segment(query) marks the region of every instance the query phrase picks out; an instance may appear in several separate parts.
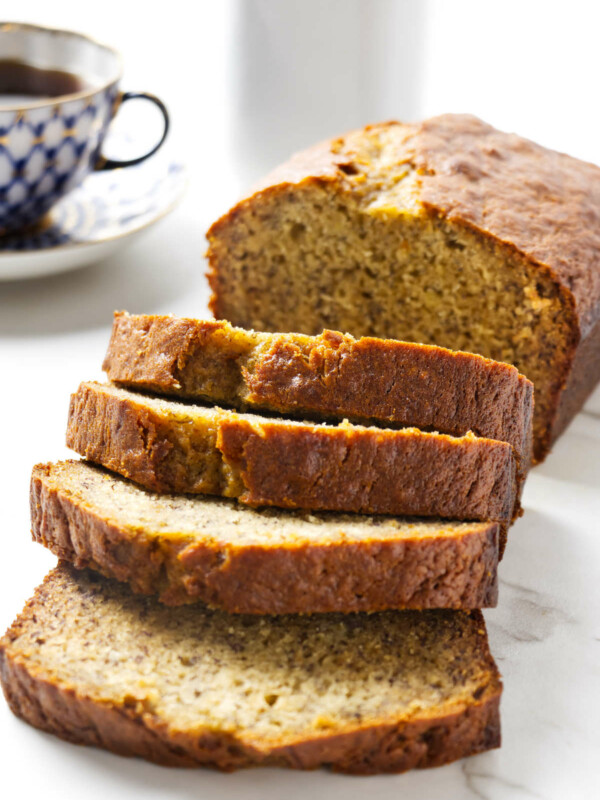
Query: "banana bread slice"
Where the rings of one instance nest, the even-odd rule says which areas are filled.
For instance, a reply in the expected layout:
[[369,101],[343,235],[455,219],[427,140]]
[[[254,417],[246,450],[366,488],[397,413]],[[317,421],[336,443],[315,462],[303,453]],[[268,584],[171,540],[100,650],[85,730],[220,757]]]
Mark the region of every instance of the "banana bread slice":
[[354,334],[429,343],[475,353],[513,364],[535,384],[534,455],[541,460],[600,378],[600,168],[500,131],[471,116],[448,114],[413,125],[390,123],[371,126],[323,143],[299,155],[267,177],[257,189],[214,224],[208,233],[213,315],[250,329],[318,334],[326,327]]
[[489,649],[481,611],[411,611],[345,615],[233,616],[197,605],[171,609],[91,572],[60,565],[45,580],[0,642],[0,673],[5,696],[13,712],[31,724],[71,742],[101,747],[123,755],[142,757],[160,764],[179,766],[212,766],[227,770],[258,764],[307,769],[323,766],[350,773],[400,772],[415,767],[437,766],[500,745],[499,718],[500,678]]
[[162,603],[177,605],[197,600],[230,612],[265,614],[370,611],[403,608],[479,608],[497,605],[497,570],[500,527],[498,523],[445,521],[428,519],[377,517],[331,513],[314,514],[272,509],[259,511],[228,500],[200,496],[154,494],[83,460],[40,465],[33,468],[31,487],[32,537],[78,568],[93,567],[106,576],[128,582],[135,592],[158,595]]
[[368,424],[392,423],[461,436],[470,430],[477,435],[511,443],[524,472],[530,464],[532,441],[533,385],[512,366],[467,353],[450,351],[435,346],[366,337],[358,340],[349,335],[327,330],[315,337],[295,333],[275,334],[237,329],[225,321],[199,320],[160,315],[133,315],[116,311],[111,338],[103,367],[111,381],[129,388],[228,405],[243,410],[262,410],[323,418],[345,419]]
[[392,430],[341,423],[336,426],[240,414],[219,408],[190,405],[140,394],[109,385],[83,382],[71,399],[66,444],[80,454],[157,492],[204,493],[235,497],[247,505],[441,517],[464,520],[510,521],[519,511],[517,474],[513,448],[507,443],[467,435],[459,438],[411,429]]

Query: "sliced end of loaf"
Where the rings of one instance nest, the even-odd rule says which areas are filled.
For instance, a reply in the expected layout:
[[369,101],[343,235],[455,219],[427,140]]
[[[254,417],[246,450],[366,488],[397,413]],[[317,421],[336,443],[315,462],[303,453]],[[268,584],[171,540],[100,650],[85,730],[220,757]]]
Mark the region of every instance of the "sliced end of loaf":
[[483,620],[479,612],[391,612],[373,615],[328,615],[321,617],[235,617],[194,607],[171,610],[149,599],[133,596],[119,584],[60,565],[48,577],[0,642],[0,668],[5,695],[14,712],[34,725],[70,740],[173,765],[209,765],[227,769],[254,764],[275,764],[307,769],[326,764],[341,771],[371,773],[438,765],[500,744],[498,709],[501,687],[498,672],[489,652]]

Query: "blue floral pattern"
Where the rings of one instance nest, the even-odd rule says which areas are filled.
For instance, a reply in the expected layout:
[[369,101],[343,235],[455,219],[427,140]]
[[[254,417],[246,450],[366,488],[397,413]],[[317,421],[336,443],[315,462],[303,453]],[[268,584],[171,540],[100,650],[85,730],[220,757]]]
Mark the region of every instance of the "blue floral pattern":
[[172,208],[181,196],[185,186],[185,170],[181,164],[169,161],[161,154],[139,165],[114,172],[100,172],[91,174],[80,187],[71,192],[54,206],[44,220],[28,230],[8,233],[0,237],[0,252],[36,251],[61,246],[69,246],[103,241],[124,235],[144,227]]
[[96,162],[100,146],[112,118],[118,90],[114,84],[90,97],[16,111],[0,108],[0,231],[9,231],[32,223],[39,219],[65,194],[81,183]]

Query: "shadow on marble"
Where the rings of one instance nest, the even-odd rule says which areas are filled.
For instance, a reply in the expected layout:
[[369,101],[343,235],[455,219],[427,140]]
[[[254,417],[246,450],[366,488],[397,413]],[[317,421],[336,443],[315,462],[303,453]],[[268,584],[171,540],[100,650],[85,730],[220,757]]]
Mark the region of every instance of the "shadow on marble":
[[[589,565],[596,565],[600,539],[581,524],[580,535],[574,540],[573,530],[565,521],[535,509],[526,509],[524,516],[509,531],[506,553],[499,567],[499,600],[497,608],[484,612],[491,628],[504,631],[503,640],[511,643],[511,651],[522,644],[541,642],[551,637],[557,627],[573,624],[579,614],[587,609],[591,597],[597,592],[596,581],[600,566],[590,569]],[[498,649],[500,642],[493,645]]]
[[[165,768],[141,760],[120,757],[101,750],[79,747],[59,741],[50,735],[35,733],[43,738],[49,764],[61,763],[61,774],[68,776],[69,789],[85,780],[93,785],[97,774],[101,776],[104,787],[113,788],[117,796],[136,796],[143,793],[146,800],[169,797],[175,800],[193,800],[202,797],[224,800],[280,800],[306,800],[307,796],[325,797],[329,800],[364,800],[366,792],[372,800],[394,797],[403,797],[412,800],[431,800],[438,797],[448,800],[466,800],[465,790],[468,786],[463,765],[470,762],[477,771],[492,769],[497,757],[497,751],[482,754],[441,767],[427,770],[415,770],[398,775],[354,776],[336,774],[324,769],[309,772],[269,768],[254,768],[225,773],[206,768],[190,769]],[[51,782],[61,798],[67,785],[60,787],[60,780]]]
[[600,382],[591,394],[587,399],[584,406],[584,410],[599,419],[600,419]]
[[208,289],[205,285],[202,243],[195,231],[188,231],[174,219],[169,219],[131,247],[103,262],[75,271],[39,279],[0,284],[0,336],[13,337],[52,335],[86,330],[110,325],[113,311],[117,309],[149,313],[164,308],[189,293],[204,292],[208,297]]
[[584,411],[576,416],[565,433],[555,444],[551,452],[543,463],[533,468],[532,476],[539,475],[571,483],[578,483],[596,488],[600,487],[600,459],[598,455],[600,448],[600,415]]

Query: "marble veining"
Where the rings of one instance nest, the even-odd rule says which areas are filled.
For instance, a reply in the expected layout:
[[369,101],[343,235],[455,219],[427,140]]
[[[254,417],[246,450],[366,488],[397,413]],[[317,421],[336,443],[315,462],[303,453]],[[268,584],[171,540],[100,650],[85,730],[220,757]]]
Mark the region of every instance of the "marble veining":
[[465,779],[466,788],[475,796],[481,798],[481,800],[492,800],[492,795],[485,789],[480,787],[482,782],[484,786],[491,784],[491,788],[504,788],[510,790],[512,794],[515,798],[520,796],[525,797],[544,799],[543,795],[537,793],[518,783],[506,780],[495,774],[479,771],[471,766],[473,762],[469,760],[465,760],[462,765],[461,769]]

